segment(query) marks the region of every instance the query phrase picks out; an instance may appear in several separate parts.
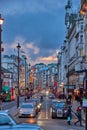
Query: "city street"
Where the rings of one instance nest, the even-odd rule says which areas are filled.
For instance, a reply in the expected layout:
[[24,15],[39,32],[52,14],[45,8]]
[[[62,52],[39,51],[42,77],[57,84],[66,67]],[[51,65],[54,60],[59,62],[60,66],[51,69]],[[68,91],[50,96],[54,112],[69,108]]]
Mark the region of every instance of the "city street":
[[[51,116],[50,106],[51,100],[50,101],[48,98],[44,99],[42,107],[42,109],[39,113],[36,118],[19,118],[17,113],[14,117],[18,123],[31,123],[40,125],[44,130],[49,130],[47,129],[54,130],[52,129],[57,130],[85,130],[85,125],[84,127],[78,126],[80,125],[75,126],[74,124],[75,120],[76,120],[74,116],[73,115],[72,121],[70,126],[68,125],[67,124],[67,120],[65,119],[59,119],[61,118],[56,119],[52,119]],[[21,97],[22,99],[20,100],[23,100],[23,97]]]
[[0,64],[0,130],[12,129],[15,130],[87,130],[87,0],[61,0],[42,0],[13,0],[15,1],[7,0],[0,0]]

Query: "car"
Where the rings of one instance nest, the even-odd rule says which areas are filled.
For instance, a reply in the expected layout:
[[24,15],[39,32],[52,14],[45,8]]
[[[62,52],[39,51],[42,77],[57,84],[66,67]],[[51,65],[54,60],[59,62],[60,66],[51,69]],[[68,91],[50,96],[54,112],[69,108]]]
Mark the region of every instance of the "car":
[[31,103],[22,103],[20,108],[19,109],[19,117],[35,117],[36,115],[36,111],[35,106],[33,102],[29,102]]
[[36,111],[36,113],[37,115],[39,111],[38,110],[38,106],[37,102],[31,99],[30,98],[28,102],[31,103],[33,103]]
[[38,111],[39,113],[42,107],[42,104],[40,100],[40,98],[31,98],[30,100],[34,101],[35,102],[36,102]]
[[63,118],[67,118],[67,115],[68,107],[65,101],[59,100],[54,100],[56,101],[52,102],[52,106],[51,109],[52,107],[51,113],[52,111],[52,119],[55,118],[59,118],[59,117]]
[[0,110],[0,130],[11,130],[9,129],[14,130],[41,130],[42,129],[39,125],[33,124],[24,123],[18,124],[17,123],[11,115],[10,115],[8,110],[2,110],[4,111]]

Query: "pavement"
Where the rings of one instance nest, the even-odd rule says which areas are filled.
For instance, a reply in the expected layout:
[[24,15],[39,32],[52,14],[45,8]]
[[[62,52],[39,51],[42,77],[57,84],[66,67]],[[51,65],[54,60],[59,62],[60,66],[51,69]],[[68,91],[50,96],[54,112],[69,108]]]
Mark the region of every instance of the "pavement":
[[[12,116],[16,116],[18,113],[19,108],[17,108],[17,98],[16,100],[9,102],[3,102],[2,105],[2,110],[8,110],[9,112]],[[23,101],[24,103],[24,97],[20,97],[20,104],[19,104],[20,106]]]

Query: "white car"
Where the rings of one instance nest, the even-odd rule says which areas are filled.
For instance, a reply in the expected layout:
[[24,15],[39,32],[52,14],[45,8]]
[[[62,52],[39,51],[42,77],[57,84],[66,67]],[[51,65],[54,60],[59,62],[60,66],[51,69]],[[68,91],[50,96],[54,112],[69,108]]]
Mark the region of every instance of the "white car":
[[30,124],[26,123],[18,124],[16,122],[13,118],[8,112],[9,111],[3,111],[5,110],[1,111],[0,112],[0,130],[41,130],[41,127],[38,125],[34,124]]
[[19,109],[19,117],[28,117],[26,116],[31,117],[35,117],[36,115],[36,111],[34,103],[30,102],[32,103],[22,103],[21,107]]

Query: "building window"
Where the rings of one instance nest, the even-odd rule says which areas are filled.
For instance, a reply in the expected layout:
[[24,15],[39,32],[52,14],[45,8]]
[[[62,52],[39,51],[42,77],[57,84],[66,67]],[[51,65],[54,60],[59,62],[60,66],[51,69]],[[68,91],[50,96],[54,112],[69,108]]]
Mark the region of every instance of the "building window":
[[80,27],[82,33],[83,30],[83,25],[82,23]]
[[83,49],[80,49],[80,56],[83,56]]
[[83,35],[80,35],[80,43],[84,42],[83,41]]

